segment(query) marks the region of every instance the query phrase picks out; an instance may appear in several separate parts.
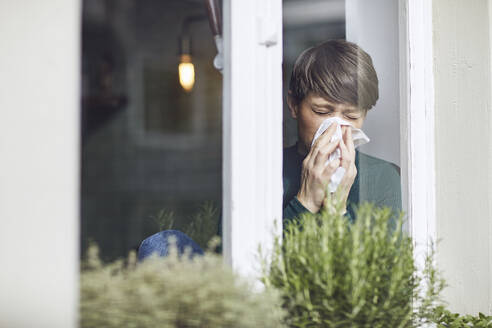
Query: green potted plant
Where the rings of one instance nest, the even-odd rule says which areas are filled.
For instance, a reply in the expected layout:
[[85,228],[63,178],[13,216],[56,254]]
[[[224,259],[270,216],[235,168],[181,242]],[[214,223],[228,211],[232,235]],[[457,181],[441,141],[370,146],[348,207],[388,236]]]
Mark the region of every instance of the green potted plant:
[[378,208],[370,204],[362,204],[357,210],[357,220],[352,224],[344,217],[341,204],[334,198],[327,202],[333,206],[316,214],[307,213],[284,228],[283,241],[276,239],[273,254],[269,260],[263,259],[263,281],[267,288],[278,290],[282,297],[282,307],[288,311],[287,324],[292,327],[416,327],[433,320],[433,310],[439,300],[439,294],[444,287],[444,282],[437,273],[432,261],[432,254],[427,256],[424,268],[419,269],[414,260],[414,251],[412,240],[402,232],[403,215],[398,216],[395,230],[391,228],[390,219],[393,214],[389,208]]

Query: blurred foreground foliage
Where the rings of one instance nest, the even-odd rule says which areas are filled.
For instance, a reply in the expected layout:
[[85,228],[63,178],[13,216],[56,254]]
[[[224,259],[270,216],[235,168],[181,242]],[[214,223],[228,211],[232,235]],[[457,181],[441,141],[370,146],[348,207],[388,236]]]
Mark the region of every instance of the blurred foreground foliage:
[[94,327],[132,327],[139,328],[156,327],[175,328],[208,327],[283,327],[284,312],[281,307],[279,297],[273,292],[255,292],[251,284],[239,278],[224,264],[220,256],[209,253],[202,257],[195,257],[190,261],[186,255],[179,257],[175,249],[165,258],[151,257],[142,262],[137,263],[135,253],[131,253],[126,261],[121,260],[108,264],[101,263],[98,253],[98,248],[93,245],[88,250],[87,257],[82,266],[81,281],[80,326],[84,328]]
[[[327,204],[332,205],[317,214],[306,213],[298,219],[286,224],[282,241],[276,237],[272,256],[262,256],[263,282],[267,288],[262,292],[255,291],[251,284],[239,278],[224,264],[221,257],[208,251],[205,256],[189,260],[186,254],[180,258],[174,249],[167,258],[152,257],[137,265],[135,253],[130,253],[128,259],[105,264],[100,261],[97,247],[92,244],[82,265],[81,282],[80,321],[81,327],[133,327],[137,328],[156,327],[182,328],[187,327],[331,327],[411,328],[433,323],[440,327],[463,327],[492,328],[492,317],[481,313],[477,316],[455,314],[445,309],[439,296],[445,284],[434,264],[433,246],[428,254],[422,254],[422,268],[415,263],[413,241],[402,232],[403,214],[393,223],[394,214],[387,208],[378,208],[371,204],[362,204],[357,210],[357,220],[352,224],[344,215],[339,202],[332,198]],[[205,203],[185,232],[203,246],[215,234],[217,211],[211,203]],[[174,228],[174,216],[172,212],[161,211],[155,218],[161,230]],[[209,249],[216,247],[217,241],[209,243]]]
[[437,325],[438,328],[492,328],[492,316],[488,316],[480,312],[477,316],[469,315],[461,315],[457,313],[453,313],[446,309],[442,306],[438,306],[435,310],[435,316],[434,321]]

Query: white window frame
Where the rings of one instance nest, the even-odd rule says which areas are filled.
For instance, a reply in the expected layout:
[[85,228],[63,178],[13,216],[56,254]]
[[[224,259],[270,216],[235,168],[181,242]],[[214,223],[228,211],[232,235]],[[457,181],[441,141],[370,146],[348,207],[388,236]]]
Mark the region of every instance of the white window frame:
[[[223,152],[223,220],[224,254],[226,262],[241,273],[252,274],[257,260],[253,255],[260,243],[265,248],[271,247],[272,231],[281,235],[282,173],[282,124],[282,82],[281,69],[282,55],[281,40],[282,4],[280,0],[268,0],[240,1],[224,0],[224,39]],[[415,244],[417,262],[422,264],[422,253],[426,253],[430,241],[435,241],[436,234],[434,144],[434,100],[432,46],[432,0],[399,0],[400,104],[402,193],[403,206],[408,218],[408,227]],[[279,223],[274,226],[274,218]]]
[[224,29],[223,139],[223,252],[225,260],[235,270],[245,276],[258,276],[258,245],[267,253],[273,243],[274,235],[280,236],[282,227],[282,33],[282,0],[260,0],[242,1],[224,0],[223,5]]
[[409,232],[413,239],[415,248],[415,256],[418,264],[423,265],[423,255],[428,253],[429,247],[436,241],[435,142],[434,132],[435,128],[434,119],[434,94],[432,4],[433,0],[399,0],[400,50],[400,87],[401,153],[402,185],[406,187],[402,191],[404,209],[409,219]]

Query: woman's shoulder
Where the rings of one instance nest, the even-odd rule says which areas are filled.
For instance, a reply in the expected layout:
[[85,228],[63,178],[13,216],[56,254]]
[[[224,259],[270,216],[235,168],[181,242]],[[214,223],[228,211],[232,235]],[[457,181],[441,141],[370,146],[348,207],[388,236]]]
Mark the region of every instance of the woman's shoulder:
[[359,199],[362,201],[368,201],[374,203],[378,206],[387,206],[397,211],[401,210],[401,189],[400,168],[395,164],[385,160],[364,153],[358,152],[358,163],[357,167],[359,179]]
[[357,151],[358,155],[358,163],[357,168],[360,173],[366,173],[372,175],[372,176],[384,174],[385,175],[395,175],[400,176],[400,167],[393,163],[377,157],[369,155],[359,151]]

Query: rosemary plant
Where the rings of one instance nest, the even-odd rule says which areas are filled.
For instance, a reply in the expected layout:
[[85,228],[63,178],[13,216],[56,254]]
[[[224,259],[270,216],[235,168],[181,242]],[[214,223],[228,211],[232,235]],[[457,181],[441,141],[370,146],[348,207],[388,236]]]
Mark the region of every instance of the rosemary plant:
[[356,223],[350,223],[343,214],[341,203],[331,198],[328,208],[317,214],[308,213],[284,227],[283,243],[276,239],[273,255],[270,262],[263,260],[263,280],[266,286],[280,291],[283,301],[283,307],[289,312],[287,322],[291,327],[392,327],[416,327],[432,320],[434,307],[440,302],[439,295],[444,286],[444,282],[433,265],[432,254],[428,255],[423,268],[419,269],[414,260],[414,251],[411,239],[402,232],[403,214],[397,220],[396,229],[391,229],[390,218],[394,215],[389,208],[379,208],[367,203],[358,207]]

